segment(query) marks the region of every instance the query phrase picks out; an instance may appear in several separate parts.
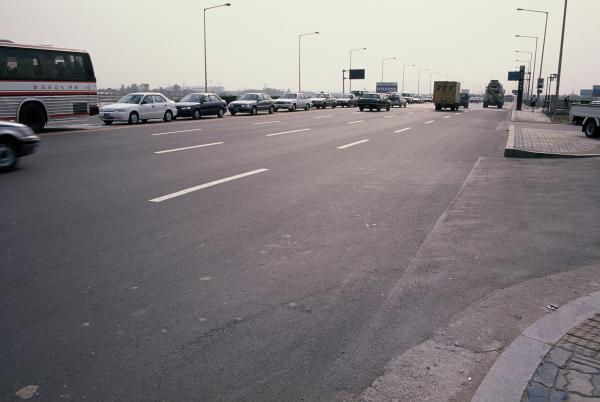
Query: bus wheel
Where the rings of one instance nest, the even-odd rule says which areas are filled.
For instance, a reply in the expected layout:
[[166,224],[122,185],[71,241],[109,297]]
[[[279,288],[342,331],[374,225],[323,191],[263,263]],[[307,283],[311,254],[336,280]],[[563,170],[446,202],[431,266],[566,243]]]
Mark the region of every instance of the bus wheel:
[[45,115],[44,111],[41,106],[35,103],[28,103],[23,106],[20,112],[19,117],[19,122],[28,126],[31,127],[34,131],[39,132],[44,128],[46,122]]

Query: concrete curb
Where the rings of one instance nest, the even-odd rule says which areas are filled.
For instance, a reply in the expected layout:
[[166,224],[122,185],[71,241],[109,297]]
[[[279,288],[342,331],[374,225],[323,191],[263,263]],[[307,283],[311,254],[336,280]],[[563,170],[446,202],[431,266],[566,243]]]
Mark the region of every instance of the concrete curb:
[[600,292],[596,292],[577,299],[538,320],[519,335],[506,349],[500,356],[490,370],[480,385],[471,401],[476,402],[519,402],[527,385],[546,353],[571,329],[600,311]]
[[539,152],[531,151],[515,148],[515,137],[514,133],[515,129],[514,124],[512,124],[509,129],[509,133],[506,146],[505,145],[504,157],[523,158],[584,158],[599,157],[600,154],[567,154],[561,153]]

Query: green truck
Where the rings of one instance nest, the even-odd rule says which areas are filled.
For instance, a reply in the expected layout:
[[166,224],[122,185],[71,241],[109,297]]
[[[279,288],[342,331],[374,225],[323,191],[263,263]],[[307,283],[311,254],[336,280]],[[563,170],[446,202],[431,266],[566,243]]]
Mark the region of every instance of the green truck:
[[491,80],[489,84],[487,85],[483,101],[483,107],[488,109],[488,106],[495,106],[499,109],[503,108],[505,92],[501,83],[497,80]]
[[453,111],[458,110],[460,105],[461,105],[460,92],[461,83],[452,81],[434,81],[433,102],[435,106],[435,110],[439,111],[445,108],[448,108]]

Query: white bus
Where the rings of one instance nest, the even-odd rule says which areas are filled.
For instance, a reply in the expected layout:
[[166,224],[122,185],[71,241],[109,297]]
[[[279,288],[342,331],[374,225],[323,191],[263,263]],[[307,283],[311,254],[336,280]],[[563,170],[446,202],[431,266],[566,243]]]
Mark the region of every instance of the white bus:
[[98,100],[95,75],[89,54],[82,50],[57,48],[43,45],[36,46],[17,44],[10,41],[0,40],[0,120],[16,121],[27,125],[36,131],[41,131],[48,122],[52,121],[74,119],[84,116],[98,114]]

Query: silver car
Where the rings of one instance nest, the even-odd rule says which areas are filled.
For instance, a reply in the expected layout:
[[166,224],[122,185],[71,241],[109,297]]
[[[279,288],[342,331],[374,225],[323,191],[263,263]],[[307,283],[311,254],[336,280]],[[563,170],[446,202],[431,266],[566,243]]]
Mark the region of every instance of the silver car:
[[293,112],[299,109],[309,110],[311,107],[311,103],[309,98],[303,93],[286,93],[279,98],[274,101],[275,106],[277,110],[286,109]]
[[4,121],[0,121],[0,172],[9,171],[16,167],[18,158],[24,156],[34,153],[39,145],[40,139],[28,126],[22,124]]

